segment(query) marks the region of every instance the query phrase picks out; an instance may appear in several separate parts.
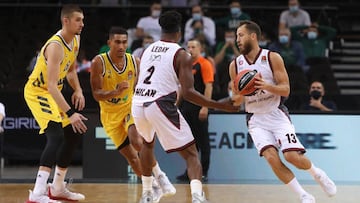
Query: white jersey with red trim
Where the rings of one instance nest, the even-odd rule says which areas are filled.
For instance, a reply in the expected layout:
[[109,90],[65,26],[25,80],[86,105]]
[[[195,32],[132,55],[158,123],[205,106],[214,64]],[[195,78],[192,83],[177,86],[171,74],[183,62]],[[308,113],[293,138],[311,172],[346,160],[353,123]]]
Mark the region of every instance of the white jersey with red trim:
[[141,59],[140,65],[139,78],[135,90],[133,101],[134,104],[142,104],[145,102],[150,102],[155,100],[161,97],[166,96],[172,93],[179,91],[179,81],[174,67],[176,55],[178,51],[182,49],[177,43],[162,41],[160,40],[150,45],[144,52]]
[[[271,66],[271,62],[269,57],[270,55],[270,51],[266,49],[260,49],[260,51],[255,59],[256,60],[252,63],[243,55],[238,56],[235,60],[236,73],[238,73],[244,69],[249,69],[258,71],[261,75],[265,82],[272,84],[276,84],[273,76],[273,72]],[[257,91],[256,95],[249,96],[245,96],[245,111],[249,113],[267,113],[273,111],[279,107],[281,99],[281,96],[272,93],[265,90]]]

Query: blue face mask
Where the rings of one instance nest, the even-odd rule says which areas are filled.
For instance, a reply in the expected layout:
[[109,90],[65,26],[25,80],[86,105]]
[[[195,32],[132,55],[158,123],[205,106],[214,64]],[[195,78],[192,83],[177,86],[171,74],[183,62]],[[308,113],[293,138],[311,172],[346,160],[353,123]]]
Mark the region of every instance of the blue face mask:
[[307,35],[308,39],[316,39],[317,37],[317,33],[313,31],[309,31],[308,33],[307,31]]
[[286,35],[280,35],[279,37],[279,41],[281,44],[285,44],[289,42],[289,37]]
[[192,19],[195,21],[201,20],[202,15],[199,13],[193,13],[192,15]]
[[259,41],[259,45],[260,47],[265,48],[267,45],[267,41]]
[[295,5],[297,6],[289,6],[289,10],[291,13],[295,13],[299,10],[299,6]]
[[241,14],[241,9],[237,7],[232,7],[231,9],[230,7],[230,11],[232,15],[233,16],[240,16]]

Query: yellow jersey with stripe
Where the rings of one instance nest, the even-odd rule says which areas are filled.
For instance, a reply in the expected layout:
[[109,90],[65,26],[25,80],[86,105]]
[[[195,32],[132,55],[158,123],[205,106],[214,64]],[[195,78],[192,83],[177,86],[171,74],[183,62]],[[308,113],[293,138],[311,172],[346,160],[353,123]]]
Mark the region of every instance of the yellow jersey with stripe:
[[34,69],[28,79],[27,85],[30,91],[32,90],[36,92],[41,91],[47,91],[48,80],[47,71],[47,63],[46,58],[44,54],[45,50],[49,43],[57,43],[62,46],[64,52],[64,56],[62,61],[60,65],[60,71],[58,83],[58,89],[62,91],[64,81],[66,77],[68,71],[70,67],[75,61],[77,57],[79,49],[80,43],[79,36],[77,36],[72,40],[71,44],[67,44],[63,37],[61,35],[59,31],[49,39],[42,48],[38,56]]
[[112,61],[109,55],[109,52],[99,55],[102,62],[103,68],[103,73],[102,71],[103,79],[103,90],[108,91],[115,90],[118,83],[125,81],[129,81],[129,88],[125,90],[119,95],[110,99],[103,101],[99,101],[99,104],[102,111],[112,112],[119,111],[123,110],[125,106],[131,106],[131,102],[132,100],[135,83],[136,73],[136,63],[135,59],[131,54],[127,53],[125,55],[125,61],[123,67],[117,67]]
[[29,77],[24,89],[24,96],[25,100],[33,115],[40,127],[40,134],[43,134],[47,126],[49,121],[61,122],[64,127],[71,123],[66,115],[59,107],[49,92],[48,89],[47,62],[44,53],[47,46],[51,43],[57,43],[63,47],[64,53],[64,57],[60,65],[60,69],[58,85],[58,89],[60,90],[63,88],[63,84],[69,69],[71,65],[75,62],[78,52],[80,43],[79,36],[74,37],[70,45],[66,43],[62,36],[60,35],[60,31],[59,31],[49,39],[42,48],[39,54],[33,71]]

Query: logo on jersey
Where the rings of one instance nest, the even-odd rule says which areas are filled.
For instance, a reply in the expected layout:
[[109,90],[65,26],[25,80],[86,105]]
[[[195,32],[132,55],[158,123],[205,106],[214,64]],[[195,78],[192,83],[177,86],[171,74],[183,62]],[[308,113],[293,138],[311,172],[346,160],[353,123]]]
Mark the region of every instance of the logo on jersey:
[[243,65],[243,60],[240,60],[239,63],[239,65]]
[[110,69],[108,69],[107,72],[108,76],[107,74],[107,78],[111,78],[111,73],[112,73]]
[[261,61],[261,63],[266,63],[267,61],[267,57],[266,56],[262,56]]
[[150,56],[150,60],[151,62],[156,61],[160,61],[161,59],[161,55],[152,55]]
[[128,74],[128,80],[131,80],[133,77],[133,71],[129,71]]

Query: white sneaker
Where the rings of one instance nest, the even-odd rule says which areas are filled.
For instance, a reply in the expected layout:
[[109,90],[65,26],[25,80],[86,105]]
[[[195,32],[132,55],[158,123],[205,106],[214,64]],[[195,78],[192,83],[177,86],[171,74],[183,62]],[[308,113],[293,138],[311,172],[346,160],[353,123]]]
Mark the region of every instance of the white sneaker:
[[61,203],[61,202],[54,200],[50,199],[46,194],[38,195],[34,194],[30,189],[29,191],[29,199],[25,202],[28,203]]
[[160,186],[162,190],[163,196],[167,197],[170,196],[174,195],[176,194],[176,190],[175,188],[169,180],[167,176],[165,175],[167,174],[163,174],[159,175],[156,179]]
[[140,203],[153,203],[153,193],[151,191],[147,191],[143,193],[141,198],[139,202]]
[[163,195],[163,194],[162,190],[160,186],[155,178],[153,178],[152,188],[153,190],[153,203],[158,203],[162,197]]
[[207,199],[206,201],[205,193],[203,191],[202,195],[196,194],[198,193],[193,193],[192,196],[192,203],[208,203]]
[[337,192],[337,188],[335,184],[327,175],[323,170],[319,169],[318,168],[318,173],[316,174],[314,178],[320,185],[324,191],[329,197],[334,196]]
[[301,203],[314,203],[316,202],[314,197],[310,194],[306,193],[308,194],[304,194],[300,197],[301,199]]
[[82,194],[69,191],[68,187],[67,189],[67,185],[64,181],[64,185],[62,189],[55,189],[52,184],[49,184],[48,195],[51,199],[67,201],[80,201],[85,199],[85,196]]

